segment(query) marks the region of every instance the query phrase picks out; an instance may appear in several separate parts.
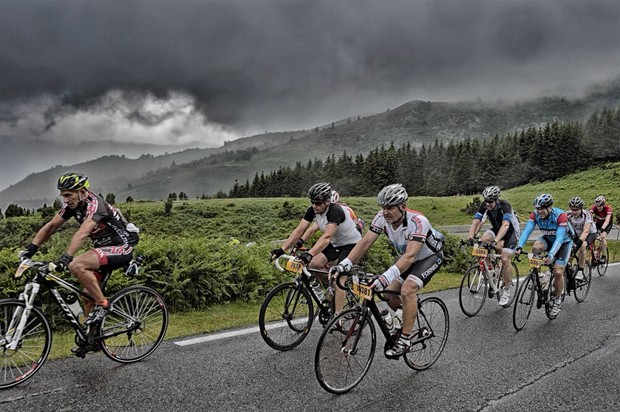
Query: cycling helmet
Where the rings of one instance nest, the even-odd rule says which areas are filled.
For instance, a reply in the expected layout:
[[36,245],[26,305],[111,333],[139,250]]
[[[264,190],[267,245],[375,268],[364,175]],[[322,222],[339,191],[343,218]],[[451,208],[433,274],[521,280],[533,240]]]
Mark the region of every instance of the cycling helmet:
[[382,207],[386,207],[399,205],[407,202],[408,196],[406,189],[400,184],[390,184],[392,185],[385,186],[379,193],[377,197],[378,202]]
[[596,206],[600,206],[598,207],[605,205],[606,201],[606,200],[605,196],[601,195],[600,195],[596,197],[594,201]]
[[533,203],[535,208],[542,208],[551,207],[553,204],[553,198],[551,194],[541,194],[535,198]]
[[312,202],[324,202],[330,200],[332,195],[332,191],[329,183],[317,183],[312,186],[308,191],[308,196]]
[[332,189],[331,196],[331,203],[339,203],[340,199],[340,196],[338,192],[333,190]]
[[581,197],[577,196],[576,196],[571,199],[570,200],[568,204],[570,208],[583,208],[585,204],[584,200]]
[[81,189],[89,189],[89,184],[88,177],[82,174],[78,173],[70,172],[71,173],[66,173],[59,177],[57,184],[57,189],[63,191],[68,190],[73,191],[77,191]]
[[500,196],[500,192],[501,194],[500,188],[497,186],[490,186],[486,188],[485,188],[482,194],[485,200],[497,200]]

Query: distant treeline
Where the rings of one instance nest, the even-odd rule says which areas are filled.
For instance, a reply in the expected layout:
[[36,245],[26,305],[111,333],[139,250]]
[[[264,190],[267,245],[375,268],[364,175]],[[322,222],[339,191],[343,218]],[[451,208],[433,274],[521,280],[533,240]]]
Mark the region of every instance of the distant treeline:
[[439,196],[479,193],[487,185],[499,185],[503,190],[531,182],[551,180],[585,169],[594,164],[620,160],[620,108],[615,110],[605,108],[602,112],[593,114],[585,123],[551,123],[502,137],[498,136],[487,140],[467,139],[446,144],[437,141],[429,146],[423,145],[417,149],[410,144],[405,144],[397,148],[393,145],[375,148],[365,156],[359,154],[353,157],[344,152],[338,157],[333,155],[324,160],[318,159],[308,161],[304,166],[300,161],[293,167],[286,166],[267,173],[256,173],[252,181],[236,182],[228,193],[221,191],[216,196],[221,198],[303,196],[311,185],[320,181],[328,182],[343,196],[374,196],[385,185],[399,181],[405,185],[410,195]]

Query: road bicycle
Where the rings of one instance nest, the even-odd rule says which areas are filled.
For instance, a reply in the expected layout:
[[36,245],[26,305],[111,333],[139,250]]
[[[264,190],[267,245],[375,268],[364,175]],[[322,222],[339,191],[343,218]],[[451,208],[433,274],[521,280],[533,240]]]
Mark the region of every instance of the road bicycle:
[[594,242],[590,243],[587,247],[587,259],[591,267],[596,269],[600,277],[606,273],[609,263],[609,251],[607,245],[605,251],[602,251],[602,245],[600,236],[600,232],[597,232],[597,236]]
[[[576,300],[581,303],[585,300],[590,289],[592,276],[592,269],[588,261],[586,259],[582,273],[583,275],[583,279],[576,279],[575,277],[578,271],[577,254],[578,249],[573,246],[569,263],[566,267],[564,272],[566,289],[568,296],[572,292]],[[575,263],[571,262],[575,261]]]
[[[328,269],[310,269],[300,261],[297,256],[285,254],[275,259],[274,263],[278,270],[291,272],[297,276],[293,281],[280,284],[275,287],[269,292],[261,306],[259,314],[259,330],[264,341],[271,347],[277,350],[284,351],[290,350],[296,347],[306,338],[310,331],[317,313],[319,322],[324,325],[333,316],[335,302],[333,298],[334,290],[331,284],[326,290],[321,286],[320,296],[314,286],[318,282],[317,274],[328,276]],[[350,307],[356,303],[355,295],[347,294],[345,307]],[[284,265],[280,264],[281,259],[285,261]],[[331,299],[325,299],[324,296],[331,296]]]
[[[0,389],[6,389],[20,384],[31,378],[43,365],[48,357],[52,341],[52,334],[50,323],[36,301],[40,291],[46,289],[50,291],[55,303],[60,307],[65,318],[75,331],[76,356],[83,358],[88,351],[102,351],[108,358],[121,363],[133,363],[145,358],[155,351],[162,341],[166,332],[168,323],[168,311],[162,297],[154,290],[145,286],[132,286],[122,289],[109,300],[113,309],[99,322],[87,325],[81,323],[78,315],[73,313],[63,293],[68,292],[71,297],[79,296],[94,302],[94,298],[53,273],[48,262],[40,262],[24,259],[15,273],[16,280],[24,276],[28,281],[18,299],[0,299]],[[112,271],[101,272],[103,279],[107,279]]]
[[[476,243],[472,248],[471,254],[475,259],[474,263],[468,268],[464,274],[460,285],[459,294],[459,304],[464,314],[471,317],[476,315],[482,308],[487,298],[492,298],[495,296],[499,302],[501,295],[499,290],[503,290],[504,284],[503,276],[501,274],[502,268],[501,255],[496,253],[493,245],[484,243]],[[509,287],[510,299],[508,303],[505,307],[509,307],[515,299],[519,284],[519,272],[515,263],[511,260],[512,273],[511,282]],[[465,242],[461,240],[461,247],[464,248]]]
[[[546,255],[529,251],[528,256],[529,272],[519,287],[513,310],[513,326],[518,331],[523,329],[529,317],[534,306],[538,309],[544,306],[546,316],[550,319],[557,317],[551,314],[551,310],[554,304],[555,294],[554,283],[553,264],[545,264]],[[565,277],[564,290],[560,296],[563,303],[566,293],[566,279]],[[540,272],[542,266],[547,266],[550,270],[544,273]]]
[[[345,393],[359,384],[368,371],[373,360],[377,343],[376,327],[373,318],[385,338],[384,355],[389,358],[385,352],[396,344],[400,336],[401,329],[392,330],[383,317],[375,301],[375,296],[384,299],[386,294],[398,294],[398,292],[388,291],[377,292],[370,286],[375,278],[373,274],[366,274],[359,266],[354,266],[349,274],[351,281],[346,287],[362,300],[355,307],[345,310],[329,321],[319,340],[315,355],[315,374],[321,386],[330,393],[339,394]],[[409,350],[403,356],[405,363],[411,368],[418,371],[427,369],[437,361],[444,349],[449,334],[449,316],[447,307],[439,297],[429,297],[421,299],[418,296],[418,308],[413,332],[415,337]],[[343,287],[338,279],[337,286]]]

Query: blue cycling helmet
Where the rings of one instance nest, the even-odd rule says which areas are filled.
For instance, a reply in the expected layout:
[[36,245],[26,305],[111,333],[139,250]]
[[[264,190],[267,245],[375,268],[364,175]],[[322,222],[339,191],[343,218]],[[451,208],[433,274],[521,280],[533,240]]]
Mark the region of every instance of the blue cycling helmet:
[[541,194],[535,198],[533,204],[535,208],[544,208],[551,207],[553,204],[553,198],[551,194]]

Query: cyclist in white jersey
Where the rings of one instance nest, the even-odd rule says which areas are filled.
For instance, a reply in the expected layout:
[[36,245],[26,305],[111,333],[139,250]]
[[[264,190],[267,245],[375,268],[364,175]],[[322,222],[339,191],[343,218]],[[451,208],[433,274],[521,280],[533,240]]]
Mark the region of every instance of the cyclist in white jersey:
[[400,292],[400,297],[391,295],[386,297],[389,306],[394,310],[398,309],[402,301],[403,319],[401,336],[395,346],[385,353],[391,357],[397,357],[409,350],[413,337],[413,328],[417,312],[417,293],[439,269],[443,261],[444,236],[433,228],[427,218],[419,212],[406,208],[408,196],[406,190],[401,184],[392,184],[383,188],[378,195],[378,202],[382,208],[374,218],[368,231],[348,255],[337,267],[333,268],[333,272],[347,272],[351,270],[353,263],[357,262],[370,248],[382,233],[386,234],[398,255],[396,262],[373,282],[372,287],[379,291],[383,289]]
[[[304,243],[302,237],[310,226],[314,222],[323,233],[321,237],[316,241],[310,250],[300,255],[300,260],[311,268],[318,269],[324,268],[327,263],[335,260],[339,262],[345,258],[362,237],[350,214],[344,210],[342,206],[331,202],[332,189],[328,183],[317,183],[308,190],[308,196],[312,203],[299,223],[280,248],[271,251],[271,260],[280,256],[293,247],[298,248]],[[344,291],[337,290],[335,305],[337,313],[344,304],[345,296]],[[318,275],[321,281],[327,284],[327,276]]]
[[575,276],[575,280],[583,280],[583,269],[585,264],[586,254],[586,249],[587,245],[595,241],[597,231],[596,227],[593,223],[593,219],[591,214],[588,210],[584,210],[585,202],[580,196],[575,196],[569,202],[569,207],[571,212],[567,215],[569,224],[571,225],[575,233],[574,245],[578,250],[577,254],[578,270]]

